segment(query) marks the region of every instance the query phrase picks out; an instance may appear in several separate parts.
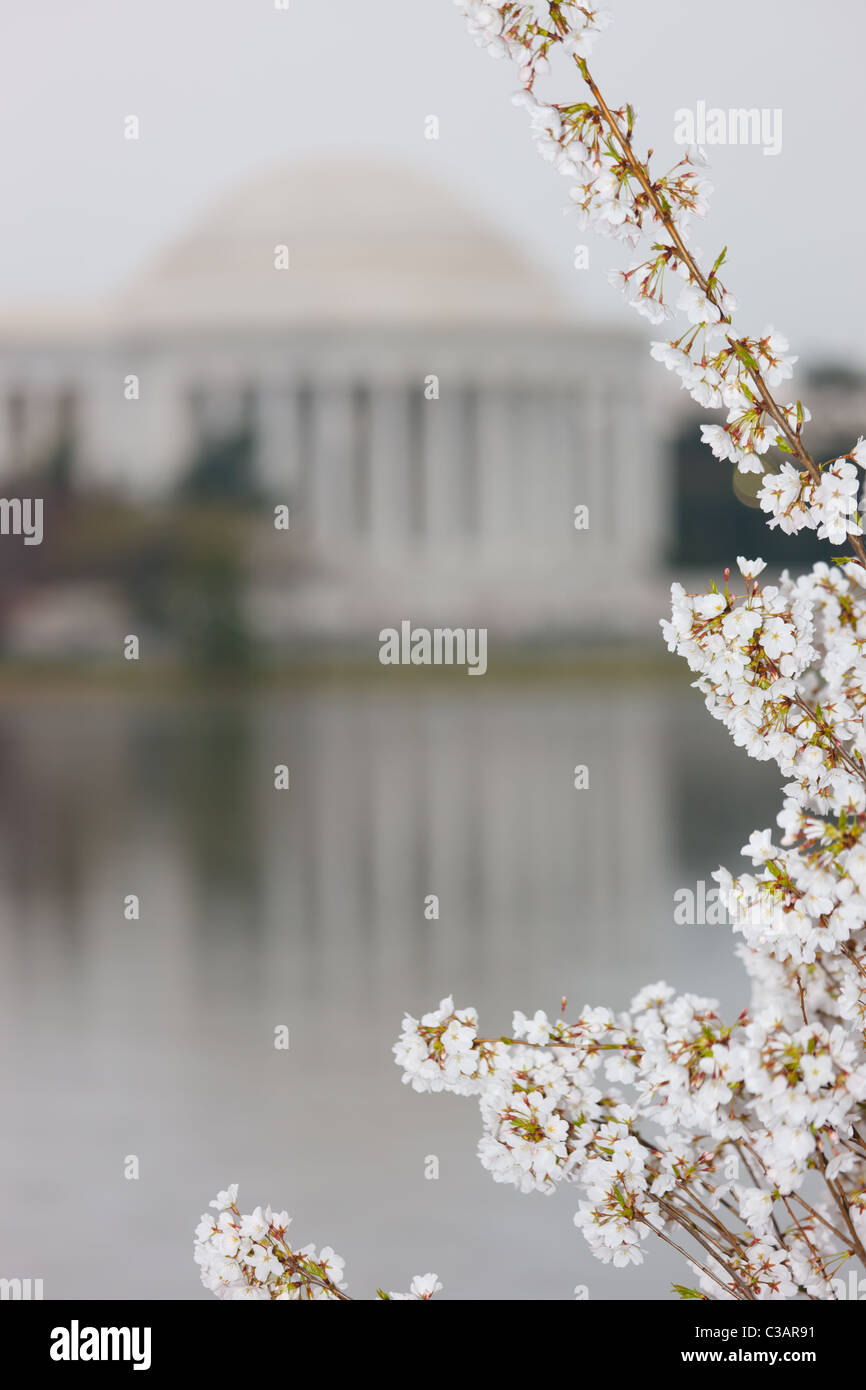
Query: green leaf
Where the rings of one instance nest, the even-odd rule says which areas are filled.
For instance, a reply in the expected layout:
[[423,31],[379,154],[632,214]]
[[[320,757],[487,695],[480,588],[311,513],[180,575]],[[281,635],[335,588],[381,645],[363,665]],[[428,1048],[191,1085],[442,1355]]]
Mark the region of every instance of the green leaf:
[[757,362],[742,342],[736,341],[734,345],[736,356],[749,367],[750,370],[757,373],[759,369]]

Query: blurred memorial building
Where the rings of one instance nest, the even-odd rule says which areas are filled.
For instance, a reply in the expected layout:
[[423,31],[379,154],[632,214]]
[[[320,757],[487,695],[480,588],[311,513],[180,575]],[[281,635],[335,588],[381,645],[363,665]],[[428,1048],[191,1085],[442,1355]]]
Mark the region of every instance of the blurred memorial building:
[[[362,160],[300,165],[260,177],[227,198],[138,278],[89,314],[63,323],[19,315],[0,322],[0,491],[31,497],[59,458],[67,497],[121,497],[144,508],[170,506],[197,478],[257,499],[258,519],[244,558],[245,604],[255,635],[271,643],[301,638],[364,639],[405,618],[422,625],[483,625],[508,640],[568,633],[654,635],[664,566],[670,505],[656,419],[646,394],[649,363],[644,336],[581,323],[547,282],[488,222],[416,171]],[[290,508],[289,533],[273,528],[274,505]],[[44,549],[52,545],[52,508],[46,504]],[[588,528],[574,525],[578,507],[588,508]]]

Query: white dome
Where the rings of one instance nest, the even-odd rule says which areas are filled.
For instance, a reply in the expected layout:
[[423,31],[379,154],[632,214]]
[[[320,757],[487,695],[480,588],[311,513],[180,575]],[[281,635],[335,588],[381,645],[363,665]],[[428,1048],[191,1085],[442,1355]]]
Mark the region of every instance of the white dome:
[[[352,162],[329,159],[297,165],[261,176],[227,197],[180,243],[166,252],[115,303],[124,328],[264,325],[440,324],[562,321],[569,317],[549,284],[494,228],[438,183],[404,167],[358,160]],[[289,248],[290,269],[274,269],[275,246]]]

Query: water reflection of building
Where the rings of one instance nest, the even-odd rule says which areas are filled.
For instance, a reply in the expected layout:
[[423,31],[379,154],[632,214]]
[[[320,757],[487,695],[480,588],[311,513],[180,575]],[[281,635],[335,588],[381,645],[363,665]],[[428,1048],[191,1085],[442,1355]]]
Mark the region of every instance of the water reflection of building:
[[[382,1240],[392,1241],[408,1269],[442,1222],[444,1247],[454,1247],[456,1226],[483,1244],[485,1292],[509,1297],[516,1290],[512,1248],[536,1249],[553,1298],[598,1272],[581,1240],[562,1241],[562,1211],[541,1240],[534,1203],[494,1196],[473,1157],[478,1125],[474,1107],[423,1102],[401,1086],[389,1051],[404,1009],[419,1013],[448,992],[479,1007],[486,1029],[509,1028],[512,1008],[557,1010],[562,993],[575,1013],[585,1002],[624,1007],[637,987],[657,979],[723,999],[725,1016],[734,1018],[748,998],[728,929],[675,925],[673,890],[707,877],[720,860],[733,868],[750,825],[770,823],[778,792],[771,767],[739,759],[722,729],[708,721],[698,693],[665,686],[465,682],[443,691],[421,671],[414,689],[396,687],[386,675],[363,687],[318,683],[249,700],[7,699],[0,715],[0,1012],[5,1028],[4,1127],[0,1142],[7,1198],[0,1212],[0,1243],[10,1272],[38,1245],[47,1289],[56,1297],[191,1297],[197,1289],[184,1235],[212,1188],[229,1175],[252,1197],[292,1202],[299,1228],[321,1239],[347,1230],[371,1264],[361,1288],[376,1288]],[[119,1229],[145,1232],[134,1260],[107,1269],[103,1251]],[[51,1237],[71,1209],[90,1238],[71,1243]],[[275,792],[271,774],[276,755],[292,766],[292,789]],[[422,1159],[431,1152],[442,1156],[442,1183],[425,1183]],[[146,1181],[124,1182],[123,1160],[138,1153]],[[472,1275],[454,1268],[454,1297],[473,1296]],[[283,1023],[292,1031],[289,1054],[273,1049],[273,1028]],[[590,764],[590,789],[573,790],[572,767]],[[424,919],[424,897],[439,894],[440,920]],[[140,895],[140,920],[122,915],[129,893]]]
[[[375,164],[323,162],[260,178],[232,196],[85,325],[8,324],[0,332],[0,480],[22,480],[61,456],[73,488],[116,490],[141,499],[166,497],[201,454],[235,439],[259,491],[292,509],[292,557],[306,568],[306,581],[288,591],[281,564],[286,538],[261,534],[256,612],[263,629],[362,630],[380,620],[480,621],[519,629],[598,624],[594,591],[603,557],[616,553],[619,593],[606,607],[605,622],[633,622],[645,578],[660,564],[667,502],[643,389],[646,347],[631,335],[578,324],[547,283],[490,225],[419,175]],[[589,531],[575,531],[574,507],[589,507]],[[432,377],[438,378],[439,399],[428,399]]]
[[[539,990],[548,972],[582,970],[598,997],[627,991],[645,973],[677,966],[701,976],[706,952],[723,965],[731,954],[727,934],[684,933],[673,921],[673,889],[734,861],[755,803],[769,816],[777,789],[765,767],[740,766],[721,730],[708,734],[701,698],[690,690],[506,684],[479,700],[468,687],[393,689],[385,676],[367,688],[322,685],[240,703],[123,704],[107,696],[69,706],[12,703],[0,719],[1,819],[6,850],[0,858],[0,909],[9,926],[5,949],[37,918],[43,932],[102,958],[108,939],[118,970],[146,960],[168,972],[159,994],[197,970],[218,969],[223,955],[254,977],[250,991],[274,987],[300,1004],[323,980],[334,1006],[345,1007],[361,978],[377,996],[440,988],[450,981],[517,991],[527,970]],[[122,903],[130,891],[142,897],[142,928],[122,926]],[[709,821],[695,816],[709,776],[723,791]],[[271,772],[277,755],[291,766],[291,790],[275,791]],[[590,787],[575,791],[572,770],[578,761],[590,767]],[[424,900],[439,895],[440,919],[425,919]]]

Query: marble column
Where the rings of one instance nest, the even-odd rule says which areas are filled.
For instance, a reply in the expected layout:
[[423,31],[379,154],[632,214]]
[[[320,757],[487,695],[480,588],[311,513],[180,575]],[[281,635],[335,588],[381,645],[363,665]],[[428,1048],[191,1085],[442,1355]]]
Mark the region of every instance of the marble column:
[[596,555],[614,543],[613,512],[611,493],[615,472],[615,450],[609,427],[606,395],[600,384],[588,381],[581,389],[574,410],[575,423],[572,480],[573,506],[586,505],[589,509],[589,531],[575,533],[588,550]]
[[349,387],[326,386],[313,392],[311,402],[309,480],[309,522],[312,536],[318,541],[349,538],[356,531],[355,507],[355,474],[356,461],[353,394]]
[[616,402],[616,452],[620,471],[613,497],[620,526],[620,542],[626,547],[634,565],[645,573],[662,566],[665,556],[668,520],[671,514],[670,484],[662,465],[658,440],[644,401],[635,387]]
[[511,468],[514,442],[509,411],[509,389],[504,386],[488,386],[480,393],[478,404],[477,438],[479,481],[479,526],[478,547],[483,559],[494,563],[509,556],[514,542],[512,519]]
[[557,501],[559,487],[555,412],[556,400],[555,395],[541,385],[528,391],[524,412],[525,433],[521,471],[521,491],[524,519],[524,542],[528,555],[535,554],[544,559],[550,555],[559,519]]
[[436,555],[446,554],[460,548],[464,542],[467,526],[468,499],[466,417],[464,398],[459,390],[444,384],[439,400],[425,401],[423,410],[424,440],[424,526],[426,549]]
[[574,388],[560,387],[550,397],[551,427],[549,476],[550,488],[547,516],[549,545],[560,555],[571,556],[573,552],[574,531],[574,509],[579,499],[574,496],[573,461],[575,454],[579,452],[579,443],[574,414]]
[[295,494],[301,478],[299,403],[297,391],[286,384],[264,384],[257,393],[254,419],[255,443],[255,481],[268,497],[278,501],[286,501]]
[[388,385],[372,389],[369,402],[369,514],[372,543],[378,557],[383,558],[391,554],[406,554],[410,547],[411,532],[410,497],[410,470],[412,462],[410,435],[410,405],[408,388]]

